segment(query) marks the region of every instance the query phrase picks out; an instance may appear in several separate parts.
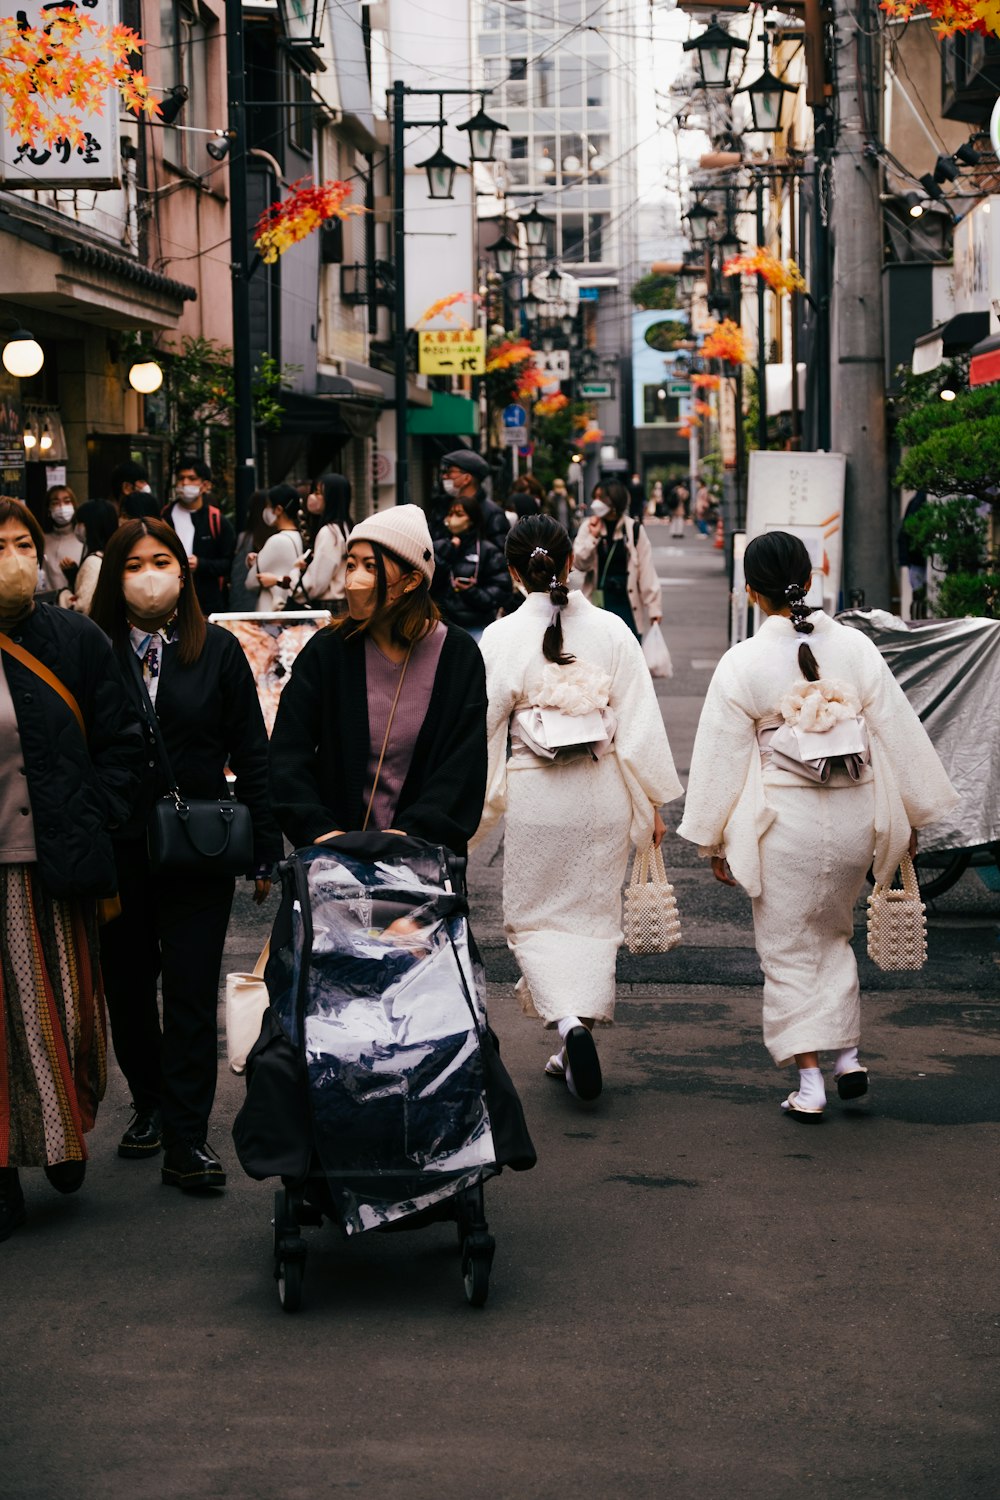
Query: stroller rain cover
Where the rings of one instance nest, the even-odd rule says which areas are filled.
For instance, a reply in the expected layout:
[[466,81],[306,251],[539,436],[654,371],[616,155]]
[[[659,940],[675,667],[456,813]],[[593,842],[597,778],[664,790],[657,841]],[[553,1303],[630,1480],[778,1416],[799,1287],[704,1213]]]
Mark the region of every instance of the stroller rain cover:
[[[468,926],[466,900],[452,889],[447,852],[413,839],[381,835],[352,835],[298,852],[283,868],[284,891],[266,976],[272,1006],[247,1064],[248,1097],[233,1132],[241,1162],[250,1176],[303,1176],[320,1168],[337,1219],[349,1235],[420,1212],[497,1173],[503,1165],[527,1169],[536,1160],[516,1094],[500,1060],[481,998],[481,973]],[[291,1097],[291,1090],[305,1091],[308,1107]],[[309,1142],[289,1140],[306,1129]]]

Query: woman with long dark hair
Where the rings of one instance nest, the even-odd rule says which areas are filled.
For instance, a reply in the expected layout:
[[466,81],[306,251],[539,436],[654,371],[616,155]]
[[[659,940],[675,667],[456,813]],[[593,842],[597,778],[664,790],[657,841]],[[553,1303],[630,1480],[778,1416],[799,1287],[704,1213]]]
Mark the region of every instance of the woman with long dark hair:
[[614,1019],[616,954],[622,942],[621,895],[630,849],[659,845],[665,830],[658,808],[681,793],[656,696],[638,641],[622,621],[566,587],[573,549],[564,527],[540,514],[521,521],[507,536],[506,555],[511,576],[528,594],[518,612],[487,627],[480,642],[487,669],[489,778],[481,833],[506,812],[503,902],[508,943],[522,971],[518,989],[523,1009],[559,1031],[563,1046],[545,1066],[580,1098],[593,1099],[602,1091],[601,1070],[592,1034],[594,1024]]
[[271,741],[271,781],[276,813],[284,833],[297,847],[323,841],[337,833],[362,829],[400,831],[463,854],[481,814],[486,775],[484,670],[479,650],[465,631],[443,624],[429,591],[434,572],[434,550],[426,518],[419,506],[407,505],[379,512],[354,527],[348,545],[345,586],[349,614],[315,636],[301,651],[281,697]]
[[79,506],[75,518],[76,535],[83,542],[82,557],[75,575],[72,589],[60,594],[59,603],[81,614],[89,615],[101,570],[105,550],[119,523],[118,514],[110,502],[100,499],[92,499]]
[[662,619],[662,596],[648,535],[644,527],[629,514],[631,496],[625,486],[617,481],[608,481],[596,490],[591,505],[591,515],[581,523],[575,539],[573,566],[584,574],[583,591],[591,601],[619,617],[640,639],[650,626]]
[[482,508],[476,496],[453,500],[442,521],[448,533],[435,543],[436,568],[432,592],[445,620],[462,628],[478,640],[485,626],[496,618],[499,610],[510,599],[511,585],[503,551],[485,535]]
[[0,1240],[4,1240],[26,1220],[19,1168],[41,1168],[57,1191],[71,1194],[83,1184],[87,1155],[84,1137],[93,1127],[106,1079],[106,1043],[98,950],[98,901],[113,896],[118,886],[110,827],[126,819],[139,782],[143,746],[138,721],[107,640],[89,620],[34,600],[39,567],[44,555],[44,537],[34,517],[20,501],[0,496],[0,931]]
[[[758,632],[723,655],[709,687],[695,742],[681,834],[711,857],[714,877],[726,885],[741,884],[752,899],[756,947],[764,973],[763,1028],[765,1045],[779,1068],[796,1061],[800,1083],[781,1106],[793,1119],[819,1121],[827,1100],[819,1053],[833,1053],[833,1073],[840,1099],[859,1098],[869,1089],[867,1071],[858,1060],[861,1020],[857,965],[851,946],[854,907],[871,864],[879,881],[890,882],[904,853],[915,850],[915,830],[940,818],[958,800],[925,731],[877,648],[866,636],[805,603],[813,572],[809,555],[800,537],[776,530],[750,540],[743,559],[747,593],[766,618]],[[842,725],[834,744],[869,746],[828,757],[828,781],[818,782],[794,755],[798,740],[786,731],[809,732],[812,747]]]
[[[123,522],[109,543],[93,606],[93,618],[110,637],[145,729],[148,748],[146,778],[132,817],[114,832],[122,912],[102,930],[101,957],[115,1052],[131,1091],[135,1117],[118,1144],[121,1157],[137,1159],[155,1156],[164,1147],[161,1180],[189,1192],[224,1187],[225,1171],[206,1141],[217,1078],[217,1009],[219,978],[235,883],[232,877],[207,872],[181,877],[151,870],[147,849],[147,826],[153,805],[168,789],[150,714],[155,714],[177,786],[184,797],[215,799],[227,796],[226,768],[235,775],[235,797],[250,808],[254,831],[253,867],[246,871],[259,902],[268,896],[271,868],[283,849],[268,801],[266,733],[251,670],[234,635],[203,620],[184,547],[171,526],[152,518]],[[157,1004],[157,978],[163,998],[162,1036]]]
[[293,590],[293,602],[315,609],[328,609],[336,618],[346,613],[345,591],[347,542],[351,527],[351,484],[343,474],[328,472],[319,479],[306,500],[306,518],[311,544],[306,554],[296,565],[300,574],[297,588]]
[[246,587],[250,592],[258,594],[257,612],[271,612],[283,610],[289,598],[298,563],[304,555],[305,547],[300,527],[303,503],[296,489],[291,484],[279,484],[269,489],[262,513],[263,524],[271,530],[259,553],[248,553]]

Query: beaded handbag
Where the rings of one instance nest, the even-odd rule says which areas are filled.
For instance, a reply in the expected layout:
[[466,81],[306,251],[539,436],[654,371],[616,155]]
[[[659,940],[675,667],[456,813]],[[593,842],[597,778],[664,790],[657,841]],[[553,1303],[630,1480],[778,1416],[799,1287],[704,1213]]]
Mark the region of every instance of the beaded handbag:
[[867,949],[870,958],[880,970],[918,970],[925,964],[927,955],[925,906],[922,902],[913,862],[909,854],[904,854],[900,862],[902,889],[876,884],[868,900]]
[[644,851],[636,853],[629,883],[625,888],[623,926],[626,945],[633,954],[647,954],[666,953],[681,942],[681,934],[678,909],[674,890],[667,877],[661,850],[651,844]]

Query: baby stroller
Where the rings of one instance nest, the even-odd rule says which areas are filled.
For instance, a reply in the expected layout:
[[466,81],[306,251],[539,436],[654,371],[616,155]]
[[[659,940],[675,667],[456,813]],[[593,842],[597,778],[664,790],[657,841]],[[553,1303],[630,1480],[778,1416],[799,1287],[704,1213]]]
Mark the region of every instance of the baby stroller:
[[446,1219],[457,1223],[466,1298],[474,1307],[485,1303],[495,1245],[485,1218],[484,1183],[507,1165],[519,1171],[533,1166],[536,1158],[516,1092],[500,1060],[481,997],[481,967],[468,925],[464,883],[465,861],[414,838],[380,834],[346,834],[327,844],[300,850],[281,866],[283,892],[265,975],[270,1005],[247,1063],[247,1098],[232,1132],[243,1169],[256,1180],[280,1175],[284,1187],[275,1194],[274,1270],[282,1306],[289,1312],[300,1307],[306,1250],[299,1226],[331,1219],[349,1236],[375,1229],[415,1228]]

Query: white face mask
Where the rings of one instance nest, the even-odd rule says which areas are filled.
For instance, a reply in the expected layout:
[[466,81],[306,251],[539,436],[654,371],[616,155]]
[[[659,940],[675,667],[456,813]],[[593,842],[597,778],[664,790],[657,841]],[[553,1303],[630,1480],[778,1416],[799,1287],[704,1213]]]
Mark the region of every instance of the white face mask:
[[66,527],[72,523],[75,513],[72,504],[59,504],[51,506],[50,515],[54,525],[58,527]]
[[315,515],[322,515],[325,510],[325,505],[323,497],[319,494],[309,495],[306,502],[308,513]]
[[518,524],[519,518],[517,511],[506,510],[505,515],[511,528]]
[[277,519],[276,512],[273,507],[265,507],[262,512],[262,520],[265,526],[270,527],[274,527]]
[[453,479],[442,479],[442,487],[445,494],[452,498],[456,497],[459,493],[459,486]]
[[183,504],[188,505],[197,501],[201,494],[201,488],[200,484],[181,484],[176,487],[176,491],[177,499]]
[[161,569],[147,568],[139,572],[127,573],[123,576],[122,588],[126,602],[136,614],[143,618],[159,616],[171,612],[177,603],[181,592],[182,582],[180,573]]
[[592,515],[599,519],[603,519],[609,515],[611,511],[611,507],[601,500],[595,500],[591,502],[590,510]]
[[39,564],[34,550],[28,551],[5,549],[0,555],[0,611],[10,616],[18,614],[31,601],[39,581]]

